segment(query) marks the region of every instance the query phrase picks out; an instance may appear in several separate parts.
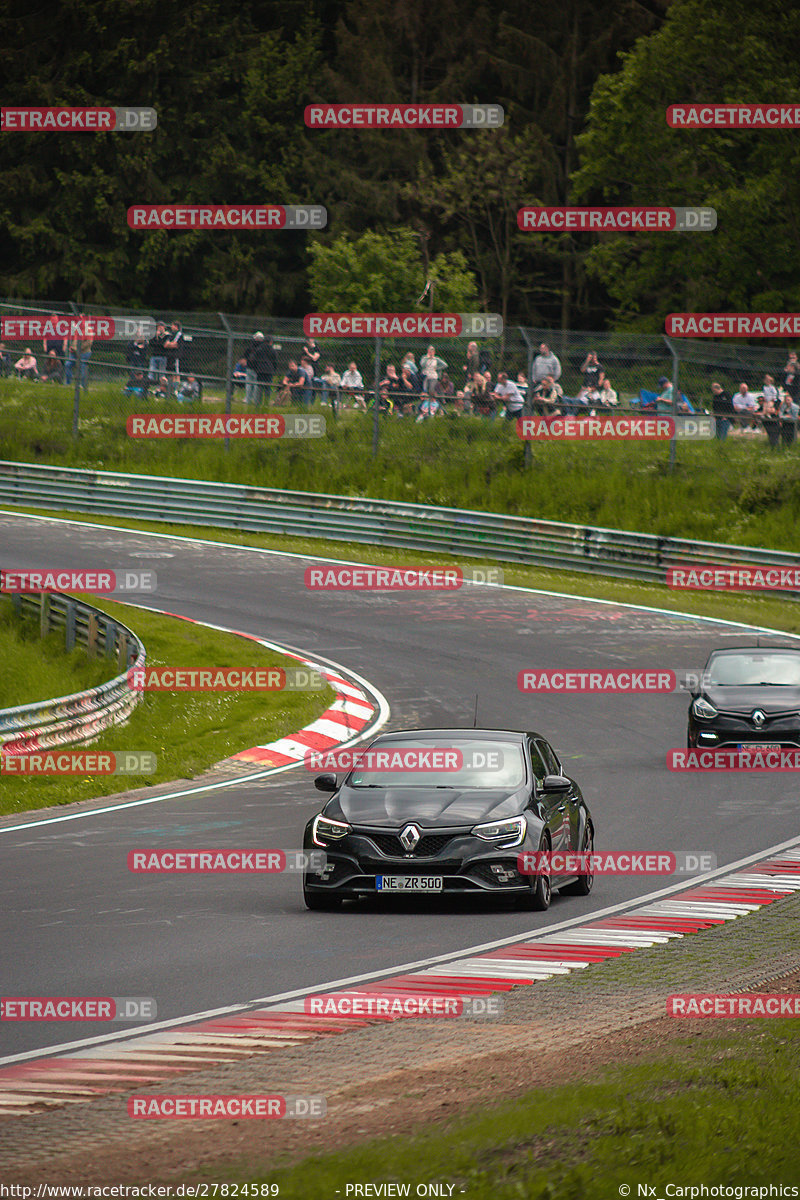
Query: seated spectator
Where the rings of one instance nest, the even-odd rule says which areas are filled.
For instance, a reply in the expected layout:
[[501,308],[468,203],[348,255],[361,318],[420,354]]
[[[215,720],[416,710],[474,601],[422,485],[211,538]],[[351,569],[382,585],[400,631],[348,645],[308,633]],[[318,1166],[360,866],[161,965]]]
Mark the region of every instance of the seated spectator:
[[507,373],[501,372],[498,376],[497,383],[492,393],[492,397],[501,408],[500,415],[509,420],[516,420],[523,413],[524,399],[517,386],[514,382],[509,380]]
[[565,414],[571,414],[579,412],[580,409],[590,409],[590,389],[584,386],[579,389],[577,396],[571,397],[563,396],[561,402],[561,406]]
[[11,358],[11,354],[6,349],[4,343],[0,343],[0,378],[4,378],[10,375],[12,369]]
[[130,344],[127,349],[126,356],[126,361],[130,370],[130,377],[141,370],[149,370],[149,364],[150,358],[148,344],[143,335],[138,335]]
[[25,352],[17,361],[14,366],[18,379],[38,380],[39,376],[36,359],[32,354],[30,348],[26,348]]
[[242,356],[235,365],[232,374],[232,381],[234,386],[234,390],[238,388],[246,390],[248,382],[248,370],[246,357]]
[[496,403],[492,395],[491,372],[475,372],[471,389],[469,391],[469,399],[473,413],[477,416],[490,419],[494,417],[496,410]]
[[618,405],[618,394],[613,388],[609,379],[604,376],[600,385],[600,406],[604,408],[610,408]]
[[346,396],[352,397],[354,406],[365,412],[367,408],[363,393],[364,387],[362,376],[358,370],[355,362],[351,362],[341,378],[341,391]]
[[[335,370],[332,364],[326,364],[321,376],[322,400],[322,404],[326,406],[330,405],[335,412],[338,406],[339,389],[341,384],[341,377]],[[329,402],[328,397],[330,393],[331,398]]]
[[131,396],[137,399],[143,399],[147,398],[148,390],[148,379],[143,370],[135,371],[123,390],[123,395]]
[[190,373],[182,383],[175,397],[182,403],[192,403],[198,401],[200,397],[200,390],[199,385],[194,375]]
[[777,413],[778,399],[778,394],[774,382],[774,378],[769,374],[765,374],[763,383],[762,396],[762,412],[764,403],[769,400],[774,406]]
[[[386,392],[379,390],[378,397],[378,410],[380,414],[387,415],[394,413],[394,402],[390,395]],[[373,410],[375,403],[374,393],[366,406],[368,410]]]
[[523,397],[523,401],[527,399],[529,387],[526,371],[518,371],[516,379],[516,387]]
[[[778,415],[777,391],[773,386],[771,390],[774,395],[767,393],[766,383],[760,405],[760,413],[761,427],[767,436],[769,444],[772,448],[777,448],[780,444],[780,423]],[[771,379],[769,375],[764,379]]]
[[430,344],[425,355],[421,356],[419,363],[420,372],[422,377],[422,390],[430,395],[434,394],[435,388],[442,371],[447,368],[448,363],[436,355],[434,346]]
[[663,406],[668,406],[671,410],[673,402],[673,385],[667,377],[661,376],[658,381],[658,392],[656,400],[656,409],[660,403]]
[[443,416],[443,411],[440,401],[434,396],[429,395],[424,397],[419,406],[416,422],[417,423],[436,416]]
[[791,445],[795,442],[797,435],[797,419],[800,412],[800,407],[787,391],[780,400],[778,415],[781,427],[781,439],[784,445]]
[[56,351],[53,349],[49,351],[45,360],[41,374],[41,380],[44,382],[63,383],[64,379],[64,371],[63,366],[57,355]]
[[161,375],[156,386],[152,393],[153,398],[162,400],[167,399],[170,393],[170,388],[169,381],[166,375]]
[[439,399],[443,407],[453,402],[455,395],[455,388],[446,371],[443,371],[434,389],[434,396]]
[[544,415],[562,415],[563,387],[550,376],[546,376],[538,386],[535,392],[534,412]]
[[733,396],[733,407],[740,421],[742,432],[757,432],[757,423],[754,416],[758,411],[758,403],[756,397],[750,392],[746,383],[742,382],[738,390]]
[[386,376],[379,382],[379,391],[382,398],[390,398],[394,407],[395,396],[400,392],[400,381],[396,369],[393,364],[388,364]]
[[602,366],[599,362],[596,351],[589,351],[580,369],[583,373],[584,379],[584,385],[589,388],[600,389],[605,378]]
[[67,352],[67,339],[53,336],[48,336],[44,338],[42,345],[45,355],[48,357],[51,351],[55,351],[57,359],[63,363]]
[[277,399],[290,404],[298,400],[301,393],[308,385],[307,374],[299,369],[296,360],[289,359],[287,370],[283,378],[281,389]]

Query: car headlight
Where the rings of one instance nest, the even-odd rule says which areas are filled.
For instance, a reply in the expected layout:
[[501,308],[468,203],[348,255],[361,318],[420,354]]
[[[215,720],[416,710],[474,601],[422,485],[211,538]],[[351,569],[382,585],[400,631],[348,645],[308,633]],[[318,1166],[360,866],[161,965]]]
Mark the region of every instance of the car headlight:
[[350,825],[342,822],[332,820],[319,814],[315,818],[312,825],[312,839],[316,845],[325,846],[331,841],[335,841],[344,837],[352,831]]
[[510,848],[521,844],[525,839],[527,828],[525,817],[519,817],[481,824],[472,828],[472,834],[484,840],[494,842],[503,848]]
[[710,719],[718,715],[718,711],[713,704],[701,696],[697,698],[693,701],[692,708],[694,715],[702,719]]

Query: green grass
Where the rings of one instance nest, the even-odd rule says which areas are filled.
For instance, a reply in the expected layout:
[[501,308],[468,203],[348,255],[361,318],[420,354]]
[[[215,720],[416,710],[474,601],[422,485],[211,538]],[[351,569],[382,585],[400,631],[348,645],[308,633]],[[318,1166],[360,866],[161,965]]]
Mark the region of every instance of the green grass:
[[[79,442],[71,439],[72,398],[69,389],[8,380],[0,382],[0,457],[23,461],[373,497],[516,514],[674,536],[795,550],[800,546],[800,446],[772,452],[762,439],[729,438],[726,443],[680,443],[675,473],[667,471],[667,443],[533,444],[530,468],[524,466],[524,448],[511,425],[472,418],[439,420],[418,425],[412,420],[383,420],[379,456],[371,456],[372,419],[349,411],[334,423],[327,408],[328,432],[326,438],[281,442],[232,441],[227,453],[220,441],[129,440],[124,419],[135,407],[114,388],[99,386],[83,398]],[[164,402],[148,406],[151,411],[187,410]]]
[[[488,1102],[464,1117],[436,1126],[413,1138],[388,1137],[332,1153],[316,1154],[288,1167],[255,1161],[221,1167],[230,1177],[279,1184],[281,1200],[344,1195],[347,1183],[408,1183],[413,1197],[417,1183],[439,1182],[455,1185],[454,1197],[464,1192],[472,1200],[607,1200],[625,1193],[636,1199],[638,1186],[651,1185],[662,1198],[667,1184],[734,1185],[797,1184],[800,1159],[800,1041],[789,1019],[724,1024],[718,1036],[697,1042],[678,1032],[666,1051],[617,1068],[594,1071],[586,1079],[563,1086],[538,1088],[513,1101]],[[220,1179],[220,1163],[207,1167]],[[392,1107],[386,1107],[386,1123],[391,1123]],[[397,1107],[407,1102],[401,1091]]]
[[[91,744],[91,750],[147,750],[157,754],[157,773],[145,776],[45,777],[5,776],[0,794],[0,813],[5,815],[92,798],[147,785],[174,780],[188,780],[220,760],[252,745],[266,743],[305,726],[329,706],[335,695],[327,686],[323,691],[299,692],[288,691],[229,693],[147,693],[127,723],[105,732]],[[284,667],[295,662],[245,639],[186,622],[88,596],[82,598],[117,617],[139,635],[148,650],[148,666],[254,668]],[[64,671],[51,678],[39,699],[75,691],[68,659]],[[103,679],[117,672],[105,662]]]
[[85,650],[77,647],[69,653],[65,652],[63,631],[50,633],[45,639],[40,639],[38,621],[21,621],[14,615],[10,596],[1,596],[0,601],[0,709],[32,703],[42,699],[60,697],[100,685],[117,674],[116,662],[103,658],[91,659]]

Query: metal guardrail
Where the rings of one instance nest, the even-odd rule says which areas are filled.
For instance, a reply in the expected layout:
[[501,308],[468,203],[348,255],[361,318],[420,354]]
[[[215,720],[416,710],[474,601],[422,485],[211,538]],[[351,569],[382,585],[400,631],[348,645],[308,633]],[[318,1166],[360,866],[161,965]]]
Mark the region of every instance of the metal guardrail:
[[411,549],[429,553],[474,557],[664,583],[668,568],[695,564],[800,566],[800,555],[764,549],[673,538],[485,512],[166,477],[148,476],[36,465],[0,460],[0,503],[129,517],[152,521],[220,527]]
[[92,606],[59,593],[13,593],[11,599],[18,616],[38,615],[42,636],[53,630],[63,628],[68,652],[77,645],[84,646],[92,657],[100,653],[116,658],[121,674],[97,687],[63,697],[0,710],[0,746],[5,753],[23,754],[63,745],[87,741],[112,725],[125,722],[144,694],[129,687],[127,674],[129,667],[143,668],[146,661],[145,646],[130,629]]

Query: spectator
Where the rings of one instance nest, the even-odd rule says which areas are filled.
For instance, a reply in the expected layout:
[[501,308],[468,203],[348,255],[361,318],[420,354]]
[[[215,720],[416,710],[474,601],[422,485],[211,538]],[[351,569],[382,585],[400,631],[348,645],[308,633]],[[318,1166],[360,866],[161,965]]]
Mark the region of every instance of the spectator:
[[401,365],[401,370],[396,406],[398,416],[404,416],[409,408],[416,400],[419,394],[418,377],[415,369],[411,369],[408,365]]
[[420,371],[422,378],[422,390],[430,395],[434,394],[436,384],[442,371],[446,369],[448,365],[446,361],[437,356],[433,345],[429,345],[425,355],[421,356],[419,363]]
[[795,442],[797,434],[797,419],[800,412],[800,407],[787,392],[781,399],[778,411],[779,420],[781,425],[781,440],[785,446],[791,445]]
[[153,392],[153,399],[166,400],[169,395],[169,381],[167,375],[162,375],[157,382],[157,385]]
[[[235,365],[232,374],[232,381],[235,388],[244,388],[245,392],[245,403],[248,403],[247,398],[247,391],[249,383],[249,372],[246,356],[242,356]],[[253,381],[255,381],[255,374],[253,371]]]
[[305,408],[309,409],[313,406],[314,370],[311,361],[304,353],[300,359],[299,369],[305,378],[305,384],[302,390],[302,403]]
[[577,396],[573,397],[564,396],[561,403],[564,413],[568,414],[577,412],[581,408],[588,408],[590,403],[590,389],[584,386],[579,389]]
[[312,369],[312,375],[316,376],[317,370],[317,365],[321,356],[321,352],[314,338],[310,336],[303,345],[302,350],[302,355],[308,359]]
[[37,366],[37,361],[30,348],[26,348],[25,352],[17,361],[14,365],[14,368],[18,379],[38,380],[39,374]]
[[126,359],[129,369],[129,383],[139,371],[143,371],[149,368],[149,359],[147,343],[143,334],[139,334],[128,347],[126,354]]
[[[758,403],[756,398],[749,390],[746,383],[742,382],[733,397],[733,405],[735,413],[739,415],[742,425],[742,432],[757,432],[757,424],[754,416],[758,411]],[[748,414],[746,420],[744,414]]]
[[509,420],[516,420],[523,413],[524,399],[517,386],[514,382],[509,380],[507,373],[501,372],[498,376],[497,383],[492,393],[492,397],[495,403],[504,405],[500,414],[504,416]]
[[712,414],[715,419],[715,435],[717,440],[724,441],[728,434],[734,415],[734,406],[731,398],[717,381],[711,384],[712,394]]
[[362,376],[358,370],[355,362],[351,362],[341,378],[341,389],[344,394],[353,398],[354,406],[366,412],[366,404],[363,394],[364,386]]
[[189,373],[177,393],[177,399],[183,403],[192,403],[198,401],[200,397],[200,390],[199,385],[194,375]]
[[400,372],[402,377],[403,370],[408,370],[411,379],[415,390],[418,393],[422,391],[422,381],[419,374],[413,353],[408,352],[401,361]]
[[763,404],[770,400],[777,413],[778,399],[777,389],[774,384],[774,377],[769,374],[765,374],[763,384],[762,396]]
[[139,370],[132,373],[123,391],[123,395],[132,396],[138,399],[146,399],[148,390],[148,382],[144,371]]
[[0,378],[4,378],[9,376],[12,370],[11,355],[6,349],[4,343],[0,343]]
[[605,378],[602,366],[599,362],[596,351],[589,351],[580,369],[583,373],[584,379],[584,385],[590,388],[600,389]]
[[379,387],[380,396],[383,398],[388,398],[392,400],[392,407],[394,407],[396,397],[400,391],[400,381],[396,369],[393,364],[388,364],[386,375],[380,382]]
[[560,384],[553,380],[552,376],[546,376],[536,391],[536,397],[534,411],[544,415],[562,415],[563,390]]
[[183,337],[180,324],[177,320],[172,320],[164,346],[166,357],[166,372],[172,375],[172,389],[176,389],[180,379],[180,345]]
[[[84,326],[82,331],[86,336],[82,336],[78,333],[70,340],[65,372],[65,383],[70,384],[72,379],[73,370],[77,368],[80,362],[80,385],[84,390],[88,390],[88,368],[91,357],[94,338]],[[85,324],[85,314],[79,313],[79,321]]]
[[439,400],[435,396],[427,395],[421,401],[416,419],[416,423],[420,422],[433,417],[442,415],[442,408]]
[[470,397],[473,413],[478,416],[489,419],[493,419],[496,409],[496,403],[492,396],[491,373],[487,372],[476,372],[473,378],[473,386]]
[[476,341],[471,341],[468,345],[466,362],[463,367],[467,381],[471,380],[474,376],[475,372],[481,369],[480,357]]
[[517,388],[522,395],[524,400],[527,399],[529,387],[527,376],[525,371],[520,371],[517,373],[516,384]]
[[[335,370],[332,364],[327,364],[324,369],[322,375],[322,405],[330,405],[335,415],[338,407],[339,390],[341,383],[341,377]],[[330,392],[331,398],[330,403],[327,397]]]
[[[766,382],[762,396],[760,411],[761,426],[767,436],[769,444],[772,448],[777,448],[780,444],[780,421],[778,416],[777,393],[776,389],[772,386],[771,391],[774,395],[767,392]],[[771,379],[767,375],[764,380]]]
[[287,371],[282,381],[282,389],[279,398],[290,403],[295,402],[307,385],[307,377],[304,371],[299,370],[296,360],[289,359]]
[[253,335],[245,351],[244,357],[246,366],[245,405],[256,403],[258,390],[257,379],[257,373],[253,362],[265,338],[263,332],[257,331]]
[[165,322],[159,321],[156,327],[156,332],[150,340],[148,346],[150,354],[149,367],[149,378],[154,381],[158,380],[160,375],[166,371],[167,367],[166,353],[164,348],[167,338]]
[[63,366],[57,355],[56,350],[53,349],[48,352],[40,377],[43,382],[64,383],[64,371]]
[[438,398],[444,411],[446,405],[453,402],[455,395],[455,389],[453,383],[450,379],[447,371],[443,371],[435,387],[434,392],[435,397]]
[[663,405],[667,405],[671,408],[673,404],[673,384],[667,377],[663,376],[658,379],[658,394],[656,400],[656,408],[660,402]]
[[794,401],[797,402],[800,395],[800,363],[798,360],[797,352],[791,351],[788,355],[788,359],[783,372],[784,376],[783,385],[785,390],[788,391]]
[[604,374],[600,387],[600,398],[599,402],[602,408],[610,408],[618,405],[618,394],[613,388],[609,379]]
[[254,340],[258,340],[258,346],[248,360],[248,367],[255,371],[256,379],[255,408],[260,407],[262,403],[269,405],[272,393],[272,382],[277,366],[277,358],[273,344],[273,336],[261,334],[261,338],[254,334]]
[[49,356],[51,350],[55,351],[57,357],[62,364],[66,356],[67,348],[67,339],[65,338],[49,335],[43,339],[43,349],[46,356]]
[[547,343],[541,342],[539,351],[533,361],[531,379],[534,386],[542,382],[546,376],[551,376],[555,382],[560,379],[562,371],[560,360],[550,349]]

